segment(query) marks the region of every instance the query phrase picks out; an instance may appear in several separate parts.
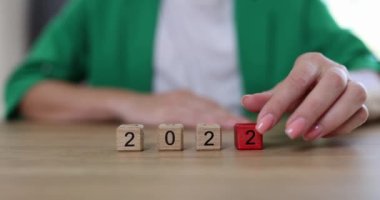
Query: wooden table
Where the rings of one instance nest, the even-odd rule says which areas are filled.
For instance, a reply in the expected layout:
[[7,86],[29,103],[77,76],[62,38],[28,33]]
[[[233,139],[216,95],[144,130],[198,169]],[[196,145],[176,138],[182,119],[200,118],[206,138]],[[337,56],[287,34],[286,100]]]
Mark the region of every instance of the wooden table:
[[105,199],[109,200],[134,199],[189,199],[193,200],[204,199],[216,200],[229,199],[329,199],[353,199],[357,200],[370,199],[380,200],[380,125],[372,124],[358,130],[355,134],[340,138],[320,141],[315,143],[306,143],[302,141],[291,141],[283,135],[281,126],[265,136],[265,151],[236,151],[233,145],[233,136],[231,131],[225,131],[223,138],[223,151],[199,152],[195,151],[195,136],[193,130],[186,130],[185,135],[185,150],[181,152],[157,152],[156,147],[156,128],[145,130],[146,150],[142,152],[116,152],[115,147],[115,130],[117,125],[103,125],[99,124],[85,125],[55,125],[23,123],[0,124],[0,200],[22,199],[26,200],[43,199],[65,200],[72,199],[90,200]]

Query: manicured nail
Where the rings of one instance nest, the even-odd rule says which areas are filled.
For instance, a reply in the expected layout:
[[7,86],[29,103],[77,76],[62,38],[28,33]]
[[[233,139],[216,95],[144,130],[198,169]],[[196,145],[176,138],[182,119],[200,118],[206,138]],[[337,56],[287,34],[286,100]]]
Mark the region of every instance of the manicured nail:
[[257,129],[258,132],[264,134],[266,132],[273,126],[274,122],[274,116],[271,114],[267,114],[260,120],[259,120],[258,124],[256,129]]
[[304,135],[304,140],[309,141],[315,140],[316,139],[322,136],[321,133],[322,135],[322,130],[323,132],[322,126],[318,125],[316,125],[312,130]]
[[300,135],[304,130],[305,129],[306,121],[304,118],[298,118],[292,122],[286,129],[285,131],[288,136],[292,139],[294,139]]
[[241,100],[241,104],[243,107],[246,103],[246,102],[250,95],[244,95]]

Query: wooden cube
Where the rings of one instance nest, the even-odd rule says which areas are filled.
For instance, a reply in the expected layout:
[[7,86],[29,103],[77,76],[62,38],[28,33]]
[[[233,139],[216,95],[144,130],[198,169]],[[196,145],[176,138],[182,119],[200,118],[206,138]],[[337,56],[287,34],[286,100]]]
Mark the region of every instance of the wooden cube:
[[160,124],[158,128],[158,149],[161,151],[179,151],[183,150],[183,134],[184,126],[181,124]]
[[262,150],[263,148],[263,141],[262,134],[257,131],[256,128],[256,124],[252,123],[248,123],[244,124],[236,124],[234,128],[235,144],[236,149],[241,150]]
[[143,128],[144,126],[140,124],[123,124],[125,125],[121,125],[117,128],[116,135],[116,146],[118,151],[143,151],[144,145],[144,137]]
[[196,136],[196,150],[221,150],[222,137],[221,133],[221,129],[220,125],[216,124],[199,124],[197,125]]

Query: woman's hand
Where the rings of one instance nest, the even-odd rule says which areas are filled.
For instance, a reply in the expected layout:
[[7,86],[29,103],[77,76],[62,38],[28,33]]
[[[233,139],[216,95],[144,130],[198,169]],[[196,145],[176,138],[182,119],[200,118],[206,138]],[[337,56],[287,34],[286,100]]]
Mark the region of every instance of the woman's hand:
[[364,103],[367,97],[366,90],[360,83],[350,80],[349,73],[345,67],[332,61],[318,53],[307,53],[298,58],[293,69],[285,80],[280,83],[272,90],[256,94],[243,96],[242,105],[249,110],[255,112],[259,112],[257,128],[259,132],[264,133],[271,129],[280,119],[285,112],[292,112],[286,123],[286,134],[292,139],[302,136],[306,140],[314,140],[323,137],[329,137],[350,132],[364,123],[368,117],[368,111]]
[[[119,118],[128,123],[141,123],[153,125],[166,122],[175,123],[182,123],[186,126],[195,127],[197,123],[217,123],[226,128],[230,128],[234,126],[235,123],[239,123],[250,122],[246,119],[232,114],[230,112],[223,108],[215,102],[195,94],[189,91],[181,90],[182,91],[177,91],[153,95],[134,95],[134,97],[129,96],[124,100],[120,98],[118,109],[117,110]],[[130,103],[125,104],[126,100]]]
[[236,123],[243,122],[249,122],[247,119],[234,115],[211,100],[204,98],[187,91],[178,91],[155,95],[149,95],[137,93],[132,91],[106,88],[94,88],[58,81],[49,80],[42,82],[31,89],[24,98],[20,106],[20,111],[24,118],[41,121],[58,122],[72,122],[95,121],[117,120],[127,123],[140,123],[148,125],[156,125],[160,123],[183,123],[184,125],[194,127],[198,123],[217,123],[224,127],[230,128]]

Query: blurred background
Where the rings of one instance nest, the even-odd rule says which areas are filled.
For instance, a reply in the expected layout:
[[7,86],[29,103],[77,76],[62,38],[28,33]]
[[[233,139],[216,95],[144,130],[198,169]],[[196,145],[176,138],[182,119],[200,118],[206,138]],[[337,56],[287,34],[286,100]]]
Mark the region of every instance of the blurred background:
[[[4,112],[3,101],[4,83],[9,74],[21,60],[34,40],[38,35],[43,27],[50,18],[55,15],[67,0],[0,0],[0,113]],[[374,51],[378,58],[380,57],[380,29],[378,21],[380,14],[378,11],[380,7],[380,0],[325,0],[326,4],[330,7],[331,12],[341,26],[350,29],[355,33]],[[1,113],[0,121],[3,116]]]

